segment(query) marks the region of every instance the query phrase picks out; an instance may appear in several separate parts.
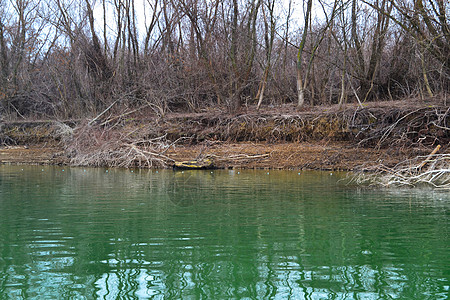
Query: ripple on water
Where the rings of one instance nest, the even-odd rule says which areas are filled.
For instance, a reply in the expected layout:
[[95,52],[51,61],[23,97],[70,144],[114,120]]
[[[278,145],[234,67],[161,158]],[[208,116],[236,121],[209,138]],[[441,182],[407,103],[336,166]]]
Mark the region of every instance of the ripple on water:
[[222,171],[206,172],[138,171],[114,170],[65,168],[65,172],[44,168],[21,167],[25,170],[0,165],[0,298],[82,298],[94,297],[107,299],[144,298],[170,299],[193,298],[219,299],[230,298],[282,299],[293,298],[377,299],[382,298],[421,299],[445,299],[449,291],[449,265],[442,263],[449,258],[448,212],[450,200],[448,195],[434,192],[358,190],[339,182],[343,174],[308,172],[292,172]]

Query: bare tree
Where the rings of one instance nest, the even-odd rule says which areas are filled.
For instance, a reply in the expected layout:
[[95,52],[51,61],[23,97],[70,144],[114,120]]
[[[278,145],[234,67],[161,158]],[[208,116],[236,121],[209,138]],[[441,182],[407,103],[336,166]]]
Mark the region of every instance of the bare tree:
[[[442,77],[444,82],[450,82],[450,29],[447,16],[449,7],[448,1],[436,0],[417,0],[413,1],[395,0],[389,2],[389,10],[384,9],[375,3],[365,1],[363,2],[379,12],[378,13],[391,20],[414,39],[419,49],[419,57],[423,81],[429,97],[433,95],[432,88],[428,78],[429,67],[425,61],[425,54],[429,54],[440,66],[434,69],[440,70],[438,76]],[[441,89],[448,89],[448,84],[443,83]]]
[[248,80],[255,60],[257,41],[256,43],[257,36],[256,29],[258,16],[262,1],[261,0],[257,0],[249,2],[245,10],[247,10],[241,14],[248,17],[242,19],[240,24],[238,23],[239,13],[239,5],[237,0],[233,0],[233,8],[232,47],[230,52],[231,54],[232,68],[234,75],[231,82],[229,99],[231,99],[231,108],[235,111],[239,110],[242,105],[242,94],[249,84]]
[[[3,9],[0,9],[0,62],[1,74],[1,78],[0,82],[2,87],[0,91],[1,93],[0,98],[2,98],[7,95],[6,94],[6,90],[4,90],[5,87],[7,83],[9,73],[8,58],[8,51],[6,43],[4,19],[4,14]],[[0,6],[4,8],[3,0],[0,0]]]
[[[435,95],[448,93],[450,86],[450,40],[448,18],[449,3],[441,0],[340,0],[332,2],[321,0],[304,0],[302,28],[296,30],[291,21],[295,8],[291,0],[283,11],[284,2],[272,0],[102,0],[97,3],[92,0],[50,0],[45,4],[39,0],[0,0],[0,96],[2,113],[7,112],[12,116],[43,115],[65,117],[92,115],[106,110],[112,114],[114,110],[134,111],[140,106],[149,107],[162,116],[168,110],[184,109],[195,110],[210,106],[217,106],[236,112],[256,97],[258,109],[267,102],[280,103],[292,102],[301,108],[308,99],[311,105],[337,103],[342,107],[347,101],[397,99],[411,95]],[[138,5],[138,1],[145,1],[145,20],[138,20]],[[98,20],[93,16],[96,9],[102,10],[103,20]],[[317,19],[314,6],[323,9]]]
[[305,97],[305,86],[306,82],[303,78],[303,59],[302,59],[305,46],[307,40],[309,24],[311,18],[312,4],[312,0],[307,0],[305,13],[304,14],[304,25],[303,32],[299,48],[298,47],[297,62],[297,82],[298,104],[297,102],[298,109],[304,105]]
[[392,2],[385,0],[377,0],[371,5],[377,8],[375,12],[376,16],[375,27],[372,34],[372,38],[370,42],[371,51],[367,64],[366,62],[364,52],[364,46],[361,40],[358,28],[358,5],[356,0],[352,0],[351,27],[351,35],[357,58],[356,63],[353,68],[355,71],[355,77],[359,79],[360,83],[360,98],[366,101],[369,97],[373,89],[376,73],[380,63],[382,52],[384,48],[386,35],[389,25],[389,16],[392,9]]
[[85,0],[86,10],[87,15],[89,20],[89,27],[91,35],[91,40],[86,47],[85,52],[88,66],[93,73],[101,80],[107,80],[111,76],[111,72],[108,65],[105,55],[102,51],[99,39],[95,31],[95,28],[93,12],[89,0]]
[[[259,109],[262,103],[267,82],[271,66],[271,59],[275,36],[276,24],[274,12],[275,6],[275,1],[268,0],[262,7],[262,13],[263,11],[265,33],[264,36],[265,40],[266,56],[266,66],[264,70],[263,77],[258,90],[257,97],[258,98],[257,109]],[[268,13],[268,17],[264,8],[266,5]]]
[[[146,27],[145,37],[144,44],[144,55],[147,55],[149,50],[150,50],[150,42],[152,37],[154,33],[154,29],[156,28],[158,21],[162,11],[159,9],[160,0],[147,0],[147,2],[150,8],[151,12],[151,16],[150,21]],[[147,24],[147,20],[145,20],[146,25]]]

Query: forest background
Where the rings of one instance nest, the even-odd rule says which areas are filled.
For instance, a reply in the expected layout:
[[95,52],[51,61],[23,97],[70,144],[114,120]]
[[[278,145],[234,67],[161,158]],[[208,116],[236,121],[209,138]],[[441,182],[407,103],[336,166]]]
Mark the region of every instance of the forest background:
[[[450,87],[450,4],[444,0],[306,0],[297,2],[268,0],[0,0],[0,140],[3,145],[39,145],[33,149],[23,148],[16,154],[10,149],[0,153],[2,162],[67,163],[73,165],[136,167],[171,166],[175,160],[211,157],[221,166],[352,169],[369,161],[376,165],[382,161],[391,167],[403,159],[429,154],[436,146],[444,154],[450,146],[450,110],[447,99]],[[46,158],[41,155],[49,145],[55,146]],[[448,154],[441,162],[448,169]],[[314,142],[310,146],[298,142]]]
[[[97,115],[113,104],[120,112],[146,107],[161,115],[174,110],[193,111],[220,106],[234,112],[247,105],[294,103],[300,107],[304,105],[315,106],[350,102],[383,101],[448,95],[450,87],[450,53],[449,2],[442,0],[307,0],[295,6],[292,1],[260,0],[101,0],[0,0],[0,110],[3,116],[66,119]],[[137,15],[145,16],[144,21],[138,20]],[[293,15],[302,17],[293,22]]]

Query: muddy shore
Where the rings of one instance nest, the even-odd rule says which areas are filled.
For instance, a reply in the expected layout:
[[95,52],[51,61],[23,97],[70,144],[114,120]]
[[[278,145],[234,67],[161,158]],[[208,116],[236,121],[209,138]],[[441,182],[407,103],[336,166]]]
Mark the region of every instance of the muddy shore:
[[[314,111],[308,109],[298,113],[293,106],[257,111],[249,109],[239,114],[225,114],[216,110],[192,114],[174,113],[163,116],[154,116],[147,112],[124,119],[119,118],[102,120],[88,126],[82,120],[58,121],[29,120],[25,121],[3,122],[0,129],[0,137],[3,144],[0,148],[0,163],[21,164],[49,164],[140,167],[170,167],[173,161],[195,160],[207,157],[212,159],[218,168],[318,169],[323,170],[349,170],[362,169],[381,164],[392,166],[409,158],[429,154],[438,143],[443,154],[449,152],[450,132],[448,128],[450,121],[449,108],[438,103],[421,103],[414,107],[405,102],[361,107],[354,106],[342,111],[335,107],[321,108]],[[76,163],[80,153],[89,154],[97,151],[98,155],[87,156],[97,158]],[[135,156],[126,158],[127,164],[116,164],[114,160],[125,160],[121,153]],[[114,159],[107,160],[101,157],[116,152]],[[145,153],[154,153],[147,155],[156,162],[150,165]]]
[[[247,143],[220,143],[211,146],[206,149],[204,145],[183,145],[174,147],[167,151],[166,155],[176,161],[194,160],[201,154],[212,157],[218,168],[294,169],[335,170],[350,170],[359,169],[381,163],[388,165],[394,165],[403,160],[412,156],[418,152],[386,149],[377,150],[373,149],[356,149],[350,145],[339,143],[326,143],[322,144],[298,143],[269,144],[261,143]],[[56,146],[48,146],[44,144],[28,146],[12,146],[0,148],[0,162],[4,164],[31,164],[54,165],[71,165],[70,160],[66,155],[63,148]]]

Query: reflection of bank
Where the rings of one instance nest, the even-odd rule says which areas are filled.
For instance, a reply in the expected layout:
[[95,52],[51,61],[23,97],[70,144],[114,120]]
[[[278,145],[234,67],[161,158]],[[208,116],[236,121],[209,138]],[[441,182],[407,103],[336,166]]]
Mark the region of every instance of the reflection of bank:
[[187,170],[185,171],[177,171],[173,172],[173,179],[169,184],[167,190],[168,195],[171,202],[178,206],[183,207],[188,207],[194,205],[199,197],[202,197],[209,186],[208,183],[213,175],[210,171],[194,170]]

